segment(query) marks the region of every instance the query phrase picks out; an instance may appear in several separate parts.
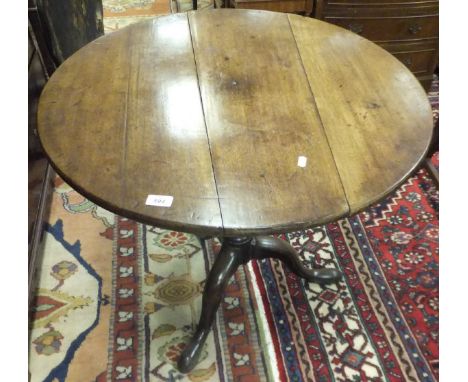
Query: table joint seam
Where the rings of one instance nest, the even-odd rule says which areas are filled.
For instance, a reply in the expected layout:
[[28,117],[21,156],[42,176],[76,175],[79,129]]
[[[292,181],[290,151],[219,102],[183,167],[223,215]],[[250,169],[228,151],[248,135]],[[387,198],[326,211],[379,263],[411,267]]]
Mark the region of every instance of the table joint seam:
[[291,22],[291,14],[286,14],[291,34],[293,38],[296,49],[303,72],[305,77],[307,81],[308,87],[313,101],[313,105],[317,113],[321,128],[324,134],[326,142],[331,154],[336,172],[338,176],[343,193],[345,197],[345,201],[348,209],[348,216],[351,211],[351,207],[349,203],[348,196],[345,189],[341,175],[339,171],[333,151],[331,147],[327,133],[322,118],[320,111],[316,102],[315,94],[314,93],[310,82],[309,77],[305,68],[303,60]]
[[197,79],[197,85],[199,93],[200,102],[202,110],[203,117],[209,152],[213,176],[216,191],[219,210],[221,221],[223,235],[225,230],[223,216],[221,207],[218,186],[214,164],[210,138],[209,136],[207,124],[203,99],[201,90],[200,85],[200,80],[198,66],[195,49],[194,41],[194,37],[192,32],[191,17],[194,11],[186,12],[187,20],[190,36],[193,58],[195,66],[195,71]]
[[132,30],[129,30],[128,36],[127,47],[129,55],[129,66],[127,76],[127,86],[125,96],[124,126],[123,137],[123,154],[121,173],[121,179],[122,183],[121,194],[122,205],[125,203],[123,203],[126,199],[126,191],[127,184],[126,180],[127,164],[128,138],[128,130],[129,113],[128,115],[129,107],[130,91],[132,68],[131,62],[132,58],[132,45],[128,43],[132,34]]

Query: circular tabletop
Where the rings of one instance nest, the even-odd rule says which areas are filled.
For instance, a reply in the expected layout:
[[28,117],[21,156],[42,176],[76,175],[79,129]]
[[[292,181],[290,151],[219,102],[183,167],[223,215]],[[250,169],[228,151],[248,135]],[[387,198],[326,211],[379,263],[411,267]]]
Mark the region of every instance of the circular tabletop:
[[425,156],[432,134],[432,113],[425,91],[406,67],[390,54],[368,40],[331,24],[302,16],[264,11],[221,9],[170,15],[135,24],[96,40],[81,49],[62,64],[47,83],[40,100],[38,116],[38,131],[44,149],[54,168],[71,186],[94,202],[116,213],[152,225],[204,235],[238,236],[290,231],[329,222],[355,213],[384,197],[406,179]]

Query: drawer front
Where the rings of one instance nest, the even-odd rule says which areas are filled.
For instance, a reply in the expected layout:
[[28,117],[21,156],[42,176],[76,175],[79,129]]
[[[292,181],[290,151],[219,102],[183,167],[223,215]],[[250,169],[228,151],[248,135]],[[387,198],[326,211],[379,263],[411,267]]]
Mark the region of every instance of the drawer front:
[[371,18],[355,17],[343,17],[325,16],[324,20],[331,23],[345,28],[373,41],[397,41],[433,38],[438,36],[438,15],[432,15],[430,16],[394,17]]
[[431,76],[433,73],[438,61],[438,39],[429,39],[422,42],[409,41],[402,43],[379,43],[380,46],[391,53],[403,63],[417,76]]
[[231,7],[242,9],[250,9],[265,10],[277,12],[293,13],[304,12],[311,12],[310,8],[312,5],[310,1],[300,0],[231,0]]
[[416,75],[426,74],[430,72],[437,53],[435,49],[431,50],[425,50],[413,52],[393,52],[392,54],[408,67],[412,72]]
[[423,76],[417,76],[417,78],[423,87],[428,93],[430,89],[433,79],[433,74],[429,75]]
[[393,4],[384,2],[386,3],[374,4],[338,4],[332,3],[322,4],[321,13],[316,16],[320,18],[324,17],[353,17],[372,18],[395,17],[422,16],[437,16],[439,12],[439,8],[438,3],[428,3],[416,4],[412,3],[402,4]]

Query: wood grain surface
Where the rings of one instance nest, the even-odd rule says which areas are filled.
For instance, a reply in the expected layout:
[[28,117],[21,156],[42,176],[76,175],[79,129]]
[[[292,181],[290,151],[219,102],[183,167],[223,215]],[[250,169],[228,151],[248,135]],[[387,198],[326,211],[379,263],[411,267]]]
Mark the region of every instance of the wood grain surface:
[[[401,63],[376,45],[343,29],[315,20],[298,16],[262,11],[222,9],[167,16],[129,26],[93,42],[68,59],[54,74],[44,90],[39,106],[38,129],[42,144],[53,165],[66,181],[90,199],[115,213],[165,228],[194,232],[203,236],[215,235],[236,236],[289,231],[332,221],[355,212],[382,198],[401,183],[423,158],[430,141],[432,126],[430,105],[420,84]],[[169,208],[144,205],[148,194],[171,195],[175,199]],[[307,157],[306,167],[299,166],[298,157]]]
[[352,214],[381,199],[410,174],[423,158],[430,142],[432,130],[432,112],[425,91],[406,67],[389,53],[367,40],[355,34],[345,33],[343,29],[314,19],[309,20],[293,15],[288,15],[304,65],[340,175]]
[[[301,228],[313,222],[323,222],[335,219],[348,212],[348,208],[339,177],[319,119],[289,24],[287,17],[280,13],[256,11],[245,12],[244,17],[240,18],[239,12],[220,12],[214,23],[210,22],[211,13],[201,12],[189,14],[200,86],[225,232],[230,235],[254,228],[257,232],[261,230]],[[307,167],[298,167],[298,156],[306,156]],[[239,44],[238,39],[242,34],[245,43]]]
[[[216,233],[221,231],[222,225],[199,92],[188,21],[185,14],[177,14],[138,24],[95,41],[66,61],[48,83],[40,101],[39,120],[39,132],[45,151],[60,174],[80,192],[112,211],[151,224],[181,230]],[[146,199],[149,194],[174,196],[173,204],[170,208],[145,205]]]

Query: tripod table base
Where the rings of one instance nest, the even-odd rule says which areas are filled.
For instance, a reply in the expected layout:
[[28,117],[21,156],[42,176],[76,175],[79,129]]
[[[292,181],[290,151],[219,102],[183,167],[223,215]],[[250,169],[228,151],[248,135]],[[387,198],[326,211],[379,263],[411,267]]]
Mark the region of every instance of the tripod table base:
[[252,259],[277,258],[284,262],[294,273],[310,282],[318,283],[322,285],[335,282],[341,279],[341,274],[338,270],[326,268],[318,269],[308,269],[301,262],[297,253],[290,244],[283,240],[268,236],[259,236],[254,238],[246,237],[225,238],[220,252],[217,257],[207,279],[202,299],[202,311],[197,329],[191,340],[179,358],[178,367],[181,372],[186,373],[192,370],[197,364],[201,351],[212,325],[224,291],[229,280],[241,264],[245,264]]

